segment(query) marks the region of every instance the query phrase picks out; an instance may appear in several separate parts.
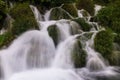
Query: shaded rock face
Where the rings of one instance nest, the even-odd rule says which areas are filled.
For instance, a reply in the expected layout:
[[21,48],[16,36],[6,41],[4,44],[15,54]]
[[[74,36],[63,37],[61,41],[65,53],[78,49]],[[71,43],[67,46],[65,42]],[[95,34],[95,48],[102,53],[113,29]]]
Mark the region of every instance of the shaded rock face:
[[56,25],[52,25],[48,27],[48,32],[50,36],[51,36],[53,40],[55,45],[57,46],[58,42],[58,37],[59,31]]
[[86,63],[86,58],[87,56],[85,51],[83,50],[82,45],[79,39],[78,39],[74,45],[74,48],[72,52],[72,60],[73,58],[75,68],[78,68],[85,67]]

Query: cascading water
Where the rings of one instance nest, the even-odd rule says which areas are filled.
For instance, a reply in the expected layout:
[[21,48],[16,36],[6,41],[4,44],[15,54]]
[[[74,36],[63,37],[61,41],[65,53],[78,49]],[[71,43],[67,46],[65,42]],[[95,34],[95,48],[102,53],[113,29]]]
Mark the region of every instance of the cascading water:
[[[119,71],[117,68],[108,66],[104,61],[104,60],[101,55],[94,50],[94,38],[96,34],[99,31],[91,31],[93,34],[91,38],[90,39],[86,39],[87,37],[83,34],[87,33],[91,33],[89,32],[83,32],[80,34],[72,34],[71,29],[73,29],[73,26],[79,26],[75,23],[68,20],[59,20],[49,21],[48,17],[49,17],[50,12],[49,10],[46,14],[47,16],[44,16],[45,20],[46,21],[42,21],[44,20],[38,11],[37,8],[31,5],[32,6],[30,6],[35,16],[36,20],[40,26],[40,31],[35,30],[26,32],[19,37],[15,40],[13,42],[9,48],[0,51],[0,79],[3,80],[104,80],[114,80],[114,78],[118,78],[115,80],[120,80],[120,78],[116,77],[116,75],[119,76],[115,71]],[[86,54],[87,54],[85,67],[80,68],[76,69],[74,65],[74,62],[72,58],[73,55],[75,50],[75,45],[78,38],[81,41],[82,47],[86,52]],[[58,39],[59,40],[57,45],[56,48],[52,39],[49,35],[47,29],[52,25],[56,25],[57,29],[59,30]],[[80,17],[84,17],[80,14],[79,15]],[[113,78],[109,79],[112,75]],[[82,39],[80,38],[79,37],[83,37]],[[82,54],[84,53],[79,53]]]

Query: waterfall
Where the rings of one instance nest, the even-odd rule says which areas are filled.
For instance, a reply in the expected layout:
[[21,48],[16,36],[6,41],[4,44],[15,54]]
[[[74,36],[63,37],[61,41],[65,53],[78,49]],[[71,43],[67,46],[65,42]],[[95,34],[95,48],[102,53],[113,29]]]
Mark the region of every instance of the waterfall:
[[[44,15],[41,15],[35,6],[30,5],[31,8],[35,16],[35,18],[38,23],[40,30],[34,30],[28,31],[24,33],[12,42],[10,46],[6,49],[0,50],[0,80],[114,80],[115,77],[117,79],[115,80],[120,80],[119,75],[119,68],[107,65],[106,64],[104,59],[100,53],[96,52],[94,49],[94,39],[99,30],[97,23],[97,29],[95,28],[89,32],[84,32],[83,30],[80,34],[79,31],[82,30],[78,27],[81,27],[73,21],[65,19],[57,20],[49,20],[49,18],[51,10],[46,12]],[[85,56],[85,66],[77,68],[75,67],[73,58],[72,58],[75,53],[74,51],[78,51],[77,55],[81,55],[85,53],[79,50],[84,50],[86,55]],[[53,38],[49,33],[48,28],[51,28],[52,25],[56,25],[55,26],[58,30],[58,36],[57,34],[58,42],[56,46],[53,39]],[[78,40],[81,44],[81,49],[77,50],[75,45]],[[84,17],[82,14],[82,10],[77,12],[79,12],[79,17]],[[88,37],[87,34],[91,34],[91,37]],[[81,59],[76,61],[81,61]],[[87,18],[89,17],[88,15]],[[79,32],[74,32],[77,31]]]
[[52,40],[48,35],[46,32],[42,32],[35,30],[34,31],[30,31],[25,33],[22,35],[12,43],[12,44],[8,49],[4,50],[5,51],[1,53],[1,59],[2,59],[1,61],[3,65],[3,67],[2,65],[4,71],[5,77],[9,77],[11,74],[21,71],[27,70],[33,68],[44,68],[50,66],[50,64],[54,56],[55,52],[55,48],[54,44]]

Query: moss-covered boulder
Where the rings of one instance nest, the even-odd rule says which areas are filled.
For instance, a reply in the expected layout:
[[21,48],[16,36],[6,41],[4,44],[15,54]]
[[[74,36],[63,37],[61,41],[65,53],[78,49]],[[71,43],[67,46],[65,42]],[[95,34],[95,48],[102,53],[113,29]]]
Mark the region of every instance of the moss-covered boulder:
[[96,51],[100,52],[103,57],[107,59],[112,53],[113,49],[113,40],[114,40],[112,32],[108,30],[106,30],[98,32],[94,40],[94,47]]
[[72,4],[65,4],[61,7],[68,12],[68,13],[74,17],[78,17],[78,12],[76,7],[75,4],[71,3]]
[[72,17],[68,12],[63,9],[59,7],[55,7],[57,8],[54,8],[51,10],[49,19],[51,20],[55,20],[66,19],[72,19]]
[[12,41],[14,40],[15,36],[9,31],[7,32],[3,33],[5,34],[0,35],[0,48],[3,48],[9,46]]
[[56,25],[52,25],[47,28],[49,29],[47,29],[50,36],[53,40],[55,45],[59,44],[58,43],[58,38],[59,30]]
[[120,51],[113,51],[113,53],[109,56],[108,60],[110,65],[115,66],[120,66]]
[[87,56],[85,51],[83,50],[82,45],[79,39],[78,39],[76,43],[75,42],[73,52],[72,56],[72,60],[73,58],[75,68],[78,68],[85,67],[86,63],[86,60]]
[[20,3],[15,6],[10,10],[10,14],[14,20],[12,29],[11,30],[13,34],[17,36],[18,35],[19,35],[24,32],[31,29],[38,29],[37,23],[34,17],[34,15],[31,9],[30,8],[28,3]]
[[93,27],[83,18],[77,18],[75,19],[71,19],[74,21],[78,23],[80,27],[83,31],[91,31],[89,30]]
[[79,9],[83,9],[87,10],[90,14],[90,15],[94,15],[94,11],[95,13],[94,8],[94,4],[92,0],[78,0],[76,4],[77,8]]
[[97,17],[98,21],[100,25],[105,26],[105,28],[109,28],[115,32],[118,33],[120,33],[120,17],[119,19],[120,13],[120,9],[117,7],[120,7],[120,0],[119,0],[114,3],[108,6],[103,8],[98,12]]

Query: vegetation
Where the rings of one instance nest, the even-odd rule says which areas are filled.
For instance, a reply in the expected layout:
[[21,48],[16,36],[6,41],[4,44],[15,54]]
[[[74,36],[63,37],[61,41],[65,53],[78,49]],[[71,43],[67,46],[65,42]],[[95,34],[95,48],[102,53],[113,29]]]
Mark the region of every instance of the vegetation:
[[84,31],[91,31],[89,30],[93,27],[88,23],[87,22],[85,19],[81,18],[77,18],[72,20],[76,22],[80,25],[80,28]]
[[13,8],[12,9],[10,12],[10,14],[14,20],[12,30],[11,28],[12,33],[16,35],[17,36],[26,31],[32,29],[38,29],[37,24],[37,22],[36,22],[33,14],[28,4],[26,3],[22,3],[20,4],[19,4]]
[[13,40],[15,37],[10,31],[6,32],[4,34],[0,35],[0,48],[6,47],[9,46],[9,45]]
[[54,20],[65,19],[72,19],[72,16],[67,12],[63,9],[58,7],[54,8],[53,8],[50,14],[50,20]]
[[77,8],[80,9],[84,9],[90,13],[92,15],[94,15],[94,4],[92,0],[78,0],[76,4]]
[[74,64],[76,68],[85,67],[86,63],[86,58],[87,56],[85,51],[83,50],[82,45],[79,39],[78,39],[75,45],[73,46],[75,46],[73,50],[72,58],[74,62]]
[[115,3],[108,6],[99,11],[98,16],[97,14],[97,18],[98,20],[100,25],[105,26],[107,27],[105,28],[110,28],[112,30],[117,33],[120,33],[120,18],[119,20],[120,13],[120,9],[117,7],[120,7],[120,1],[119,0],[115,2]]
[[107,30],[103,31],[98,32],[94,40],[94,44],[95,50],[101,53],[103,57],[108,58],[108,56],[112,54],[113,48],[113,43],[114,37],[111,31]]
[[78,14],[77,9],[75,5],[76,4],[65,4],[61,7],[68,12],[70,12],[68,13],[74,17],[78,17]]

